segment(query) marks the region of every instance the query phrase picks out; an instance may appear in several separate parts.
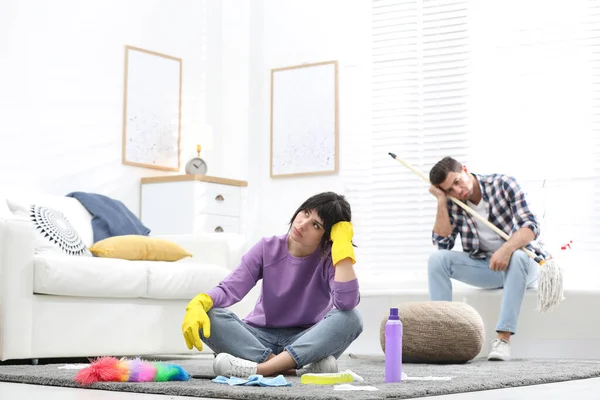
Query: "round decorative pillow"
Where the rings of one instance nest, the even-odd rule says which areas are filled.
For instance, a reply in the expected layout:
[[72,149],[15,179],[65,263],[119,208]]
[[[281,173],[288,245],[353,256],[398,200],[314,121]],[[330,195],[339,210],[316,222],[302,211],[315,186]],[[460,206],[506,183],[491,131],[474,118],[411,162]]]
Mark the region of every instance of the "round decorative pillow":
[[[398,306],[398,310],[403,327],[402,359],[406,363],[464,363],[470,361],[479,354],[485,339],[484,323],[481,317],[475,309],[466,303],[441,301],[420,302],[406,303]],[[381,349],[385,352],[385,325],[387,321],[389,311],[387,311],[381,322],[380,331]]]

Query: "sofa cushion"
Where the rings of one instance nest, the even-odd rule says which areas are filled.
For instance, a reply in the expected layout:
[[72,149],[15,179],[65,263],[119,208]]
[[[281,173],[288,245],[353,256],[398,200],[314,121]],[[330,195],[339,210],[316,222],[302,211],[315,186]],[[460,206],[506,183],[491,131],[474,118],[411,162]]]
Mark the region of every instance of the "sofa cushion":
[[140,235],[123,235],[107,238],[95,243],[90,249],[93,254],[98,257],[116,258],[130,260],[167,261],[176,261],[193,256],[179,245],[171,241],[155,237],[151,237]]
[[78,257],[47,253],[34,256],[34,293],[43,294],[82,297],[127,298],[184,299],[188,299],[215,286],[231,272],[222,266],[184,259],[176,262],[152,261],[133,261],[118,259],[91,257]]
[[[404,363],[465,363],[476,357],[481,350],[485,336],[483,320],[476,310],[470,305],[460,302],[432,301],[402,303],[398,307],[398,312],[403,326],[402,355]],[[387,312],[381,321],[380,330],[380,343],[385,354],[385,325],[387,321]]]
[[53,208],[33,204],[16,202],[8,199],[6,203],[15,216],[21,217],[31,222],[37,234],[36,236],[37,240],[34,246],[36,252],[44,252],[48,251],[62,253],[75,256],[91,256],[91,254],[77,231],[63,213]]
[[205,264],[187,258],[176,262],[148,261],[144,262],[148,269],[148,281],[146,297],[160,299],[185,299],[189,300],[199,293],[211,289],[216,286],[231,272],[225,268],[214,264]]

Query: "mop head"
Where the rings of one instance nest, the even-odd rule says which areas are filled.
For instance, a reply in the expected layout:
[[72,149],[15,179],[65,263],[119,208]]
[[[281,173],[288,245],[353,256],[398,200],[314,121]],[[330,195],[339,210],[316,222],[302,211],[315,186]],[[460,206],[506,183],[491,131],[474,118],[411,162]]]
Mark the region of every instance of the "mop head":
[[543,262],[540,267],[538,282],[538,311],[543,313],[551,310],[559,304],[564,299],[563,292],[563,273],[562,269],[554,260],[550,259]]
[[140,358],[130,359],[110,357],[100,357],[94,361],[87,367],[79,371],[73,380],[83,385],[87,385],[98,382],[154,382],[177,381],[188,381],[191,377],[181,366],[173,364],[167,364],[159,362],[153,362],[141,360]]

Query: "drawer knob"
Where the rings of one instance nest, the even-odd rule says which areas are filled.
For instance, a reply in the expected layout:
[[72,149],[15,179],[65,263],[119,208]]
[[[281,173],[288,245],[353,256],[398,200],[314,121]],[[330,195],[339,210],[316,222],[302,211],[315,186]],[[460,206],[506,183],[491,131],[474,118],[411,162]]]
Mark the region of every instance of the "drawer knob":
[[224,232],[223,228],[220,226],[218,226],[215,228],[215,232]]
[[220,194],[218,194],[215,198],[216,201],[224,201],[224,197]]

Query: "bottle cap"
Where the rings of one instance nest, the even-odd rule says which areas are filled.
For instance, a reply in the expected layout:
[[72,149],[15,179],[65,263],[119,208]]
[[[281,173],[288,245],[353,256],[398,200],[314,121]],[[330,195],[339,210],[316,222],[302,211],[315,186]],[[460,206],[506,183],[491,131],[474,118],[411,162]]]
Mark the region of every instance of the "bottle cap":
[[398,313],[398,308],[390,308],[390,314],[388,319],[391,320],[398,320],[400,319]]

